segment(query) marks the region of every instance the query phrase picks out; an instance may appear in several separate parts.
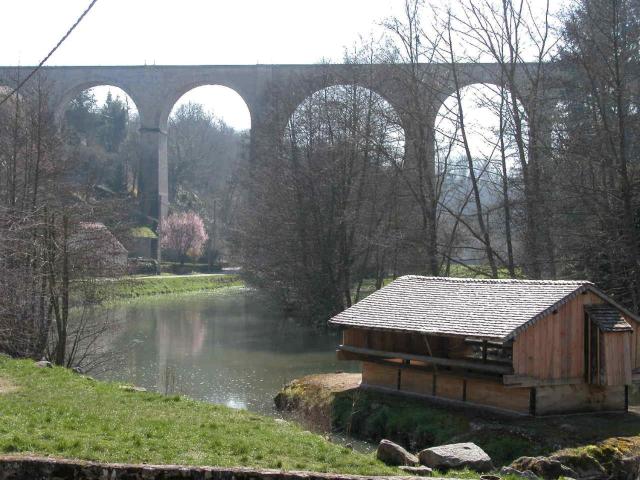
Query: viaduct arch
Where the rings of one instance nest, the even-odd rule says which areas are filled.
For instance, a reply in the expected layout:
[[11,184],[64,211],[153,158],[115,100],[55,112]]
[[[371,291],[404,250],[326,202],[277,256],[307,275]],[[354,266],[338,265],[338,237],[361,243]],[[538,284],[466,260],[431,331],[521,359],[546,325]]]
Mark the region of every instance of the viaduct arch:
[[[145,213],[159,228],[168,208],[167,124],[170,113],[176,101],[189,90],[204,85],[221,85],[232,89],[239,94],[247,105],[251,118],[251,139],[250,156],[252,160],[269,153],[274,140],[280,138],[288,120],[298,105],[318,90],[340,84],[356,84],[374,91],[388,101],[400,116],[405,129],[406,155],[411,156],[411,143],[416,134],[411,117],[402,114],[414,108],[416,100],[402,84],[408,65],[396,64],[357,65],[351,64],[314,64],[310,65],[248,65],[152,66],[75,66],[43,67],[40,71],[50,86],[49,90],[51,109],[59,121],[68,102],[82,91],[95,86],[108,85],[120,88],[130,96],[138,109],[143,158],[141,185],[142,203]],[[439,107],[455,90],[451,68],[449,64],[422,64],[417,67],[420,77],[429,79],[429,99],[423,99],[430,106],[427,114],[428,124],[432,130]],[[498,85],[502,83],[502,66],[494,63],[476,64],[455,64],[460,88],[477,83]],[[9,67],[0,67],[0,85],[14,86],[17,79],[25,77],[34,67]],[[561,88],[567,72],[555,66],[546,70],[544,88],[549,89]],[[519,65],[516,77],[525,92],[529,68],[536,69],[536,65]],[[433,138],[433,132],[427,132],[427,138]],[[526,99],[520,98],[526,106]]]

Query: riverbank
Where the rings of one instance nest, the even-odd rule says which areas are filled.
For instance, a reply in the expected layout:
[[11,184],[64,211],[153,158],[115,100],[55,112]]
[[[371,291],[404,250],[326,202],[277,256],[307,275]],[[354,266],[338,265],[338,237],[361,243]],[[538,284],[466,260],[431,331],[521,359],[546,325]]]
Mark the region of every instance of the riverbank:
[[243,287],[244,283],[237,274],[196,274],[192,275],[170,275],[133,277],[125,277],[105,282],[106,296],[109,301],[119,301],[157,295],[177,294],[203,292],[207,292],[230,287]]
[[400,471],[386,466],[374,458],[328,442],[322,437],[304,430],[293,423],[265,417],[244,411],[184,398],[136,391],[118,384],[99,382],[62,368],[39,368],[31,361],[0,357],[0,453],[41,455],[113,463],[140,463],[230,467],[237,466],[286,470],[301,470],[370,475],[399,475]]
[[275,398],[278,408],[296,413],[315,423],[317,419],[325,419],[320,425],[359,439],[376,442],[383,438],[397,442],[411,451],[449,443],[474,442],[490,455],[497,467],[508,465],[521,456],[564,455],[572,458],[572,462],[597,460],[605,464],[615,463],[612,457],[640,456],[640,415],[634,412],[626,413],[571,415],[541,418],[502,415],[468,407],[438,404],[428,400],[382,393],[359,388],[360,374],[323,374],[304,377],[289,383]]

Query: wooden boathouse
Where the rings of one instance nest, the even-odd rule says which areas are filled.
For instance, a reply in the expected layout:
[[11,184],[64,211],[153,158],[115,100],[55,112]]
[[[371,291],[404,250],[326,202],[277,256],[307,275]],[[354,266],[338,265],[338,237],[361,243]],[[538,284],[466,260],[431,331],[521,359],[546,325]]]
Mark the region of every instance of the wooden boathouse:
[[539,415],[593,411],[625,411],[628,405],[628,389],[640,374],[639,336],[640,318],[618,304],[588,281],[506,280],[403,276],[331,319],[328,323],[343,329],[342,343],[338,348],[338,359],[362,361],[362,387],[433,397],[525,414]]

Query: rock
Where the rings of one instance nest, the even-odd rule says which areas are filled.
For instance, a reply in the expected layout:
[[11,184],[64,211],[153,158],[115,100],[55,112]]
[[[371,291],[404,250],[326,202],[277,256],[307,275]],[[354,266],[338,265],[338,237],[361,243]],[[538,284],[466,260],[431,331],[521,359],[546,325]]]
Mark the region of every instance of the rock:
[[34,363],[39,368],[52,368],[52,363],[43,359],[43,360]]
[[640,479],[640,456],[634,456],[630,457],[625,457],[613,463],[612,468],[612,474],[611,478],[622,480],[636,480]]
[[577,478],[594,480],[599,479],[607,479],[609,476],[606,471],[596,458],[584,452],[580,454],[563,454],[551,455],[550,459],[559,461],[564,466],[571,469],[577,476]]
[[388,440],[382,439],[378,447],[376,453],[376,457],[387,465],[397,466],[401,465],[408,466],[414,466],[418,464],[418,457],[410,453],[402,447]]
[[121,385],[119,388],[125,391],[130,392],[147,392],[147,389],[142,387],[138,387],[130,385]]
[[345,448],[350,449],[348,450],[353,450],[353,445],[351,443],[347,443],[346,445],[345,443]]
[[558,460],[552,458],[542,457],[521,457],[513,462],[511,465],[512,468],[522,471],[529,470],[546,480],[555,480],[561,477],[579,478],[579,475],[572,469],[564,465]]
[[479,447],[473,443],[458,443],[429,448],[421,451],[418,455],[421,464],[432,468],[441,470],[458,469],[468,468],[480,472],[487,472],[493,469],[491,458]]
[[530,480],[537,480],[540,478],[536,474],[529,470],[521,471],[517,470],[514,468],[503,466],[500,471],[500,474],[505,476],[509,475],[516,476]]
[[480,476],[480,480],[501,480],[501,477],[497,475],[489,474],[485,474]]
[[278,392],[274,398],[274,403],[277,410],[282,411],[292,411],[297,410],[300,406],[301,400],[301,396],[297,394],[294,389],[295,385],[290,383],[286,385],[280,392]]
[[82,369],[81,368],[76,366],[77,367],[73,367],[72,370],[73,372],[82,375],[84,373]]
[[400,466],[399,469],[413,476],[431,476],[433,471],[431,468],[424,466]]

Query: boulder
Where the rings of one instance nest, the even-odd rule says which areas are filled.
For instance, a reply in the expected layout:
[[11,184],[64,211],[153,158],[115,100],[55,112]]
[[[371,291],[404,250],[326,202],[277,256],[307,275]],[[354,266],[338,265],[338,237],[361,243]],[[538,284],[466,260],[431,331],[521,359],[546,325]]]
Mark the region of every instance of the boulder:
[[458,443],[429,448],[421,451],[418,455],[420,463],[431,468],[442,470],[469,468],[478,472],[487,472],[493,469],[491,458],[479,447],[473,443]]
[[52,368],[52,363],[43,359],[43,360],[36,362],[35,363],[36,366],[40,368]]
[[509,475],[519,477],[530,480],[537,480],[540,478],[536,474],[529,470],[521,471],[511,467],[503,466],[500,471],[500,475],[507,476]]
[[139,387],[131,385],[121,385],[118,387],[122,390],[129,392],[147,392],[147,389],[143,387]]
[[562,465],[570,469],[577,474],[577,478],[588,480],[603,480],[608,479],[610,475],[606,471],[597,459],[585,452],[581,452],[578,454],[561,453],[550,456],[550,459],[559,461]]
[[562,464],[559,460],[541,456],[539,457],[520,457],[511,464],[511,467],[517,470],[522,471],[529,470],[546,480],[555,480],[561,477],[580,478],[576,472],[570,468]]
[[433,471],[431,468],[424,466],[400,466],[399,469],[408,474],[412,476],[431,476]]
[[385,439],[382,439],[378,447],[376,453],[376,457],[387,465],[398,466],[414,466],[419,463],[418,458],[399,445]]
[[636,480],[640,479],[640,456],[632,456],[628,457],[624,457],[614,462],[612,466],[612,474],[611,478],[622,480]]

